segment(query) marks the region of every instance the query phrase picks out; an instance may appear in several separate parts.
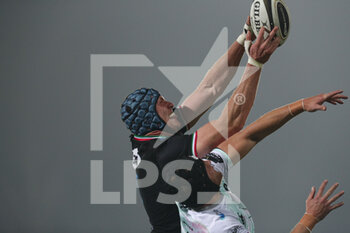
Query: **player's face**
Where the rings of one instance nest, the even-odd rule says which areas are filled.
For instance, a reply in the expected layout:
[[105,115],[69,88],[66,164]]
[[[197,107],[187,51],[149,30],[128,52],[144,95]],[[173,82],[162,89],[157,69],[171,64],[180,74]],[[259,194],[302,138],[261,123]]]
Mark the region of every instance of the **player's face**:
[[157,101],[156,108],[156,110],[158,114],[164,122],[166,122],[169,127],[173,129],[178,129],[176,128],[180,127],[180,123],[175,113],[174,112],[174,104],[168,101],[162,96],[160,96]]

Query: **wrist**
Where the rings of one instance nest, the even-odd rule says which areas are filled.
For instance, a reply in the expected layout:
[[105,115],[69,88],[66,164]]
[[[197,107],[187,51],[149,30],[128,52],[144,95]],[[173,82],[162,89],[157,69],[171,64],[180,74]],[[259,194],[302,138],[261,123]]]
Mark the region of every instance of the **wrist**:
[[310,214],[306,213],[304,215],[299,222],[299,224],[303,225],[305,227],[309,230],[311,231],[317,223],[318,221],[318,219],[314,216]]
[[240,34],[236,40],[236,42],[242,46],[244,46],[244,43],[246,39],[246,36],[243,32],[241,35]]
[[263,67],[263,63],[261,63],[257,61],[251,57],[249,57],[248,60],[248,64],[256,67],[261,69]]
[[305,112],[304,99],[300,99],[302,100],[299,100],[295,102],[288,105],[288,107],[290,115],[294,117],[295,116],[303,112],[304,110]]

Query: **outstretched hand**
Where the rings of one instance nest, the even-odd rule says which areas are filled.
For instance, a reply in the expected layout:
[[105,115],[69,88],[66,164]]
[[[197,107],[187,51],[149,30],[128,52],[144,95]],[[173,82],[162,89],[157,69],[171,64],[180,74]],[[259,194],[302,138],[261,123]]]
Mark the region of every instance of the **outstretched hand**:
[[338,204],[333,204],[333,201],[334,202],[344,194],[344,191],[342,191],[333,196],[332,198],[328,199],[339,185],[338,183],[335,184],[330,188],[328,190],[324,195],[323,193],[325,188],[328,182],[326,179],[321,185],[317,194],[315,195],[316,191],[315,187],[312,187],[311,191],[306,201],[306,213],[311,215],[315,217],[319,221],[326,217],[331,211],[342,206],[345,203],[341,202],[337,203]]
[[322,94],[304,99],[304,110],[310,112],[314,112],[318,110],[325,111],[327,110],[327,107],[323,104],[326,102],[333,104],[334,105],[341,104],[345,103],[341,100],[348,99],[348,97],[344,95],[342,95],[343,91],[342,90],[338,90],[328,93]]
[[[255,43],[250,47],[249,53],[252,58],[257,61],[264,64],[268,61],[270,57],[280,44],[280,39],[279,37],[275,37],[278,30],[278,29],[277,25],[269,34],[269,36],[265,39],[264,40],[265,27],[261,28],[258,36]],[[249,32],[248,30],[246,41],[252,41],[253,39],[253,35],[250,30]]]

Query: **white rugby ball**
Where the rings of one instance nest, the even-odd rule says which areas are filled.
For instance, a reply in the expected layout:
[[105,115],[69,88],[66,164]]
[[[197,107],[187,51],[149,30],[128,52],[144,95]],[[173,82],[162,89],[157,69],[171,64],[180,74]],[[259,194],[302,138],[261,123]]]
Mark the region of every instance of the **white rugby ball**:
[[281,40],[280,45],[282,45],[287,39],[289,34],[290,28],[290,16],[289,11],[286,5],[283,0],[254,0],[251,7],[250,16],[250,20],[252,29],[256,37],[257,37],[261,28],[264,27],[266,29],[264,37],[266,38],[271,30],[276,26],[280,27],[276,34]]

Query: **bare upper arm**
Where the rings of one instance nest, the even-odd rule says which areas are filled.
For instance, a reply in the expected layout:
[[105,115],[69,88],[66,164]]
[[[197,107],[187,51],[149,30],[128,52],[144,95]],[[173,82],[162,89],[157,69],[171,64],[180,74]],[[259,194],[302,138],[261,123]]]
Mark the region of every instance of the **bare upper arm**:
[[257,142],[251,139],[248,135],[246,129],[243,130],[235,134],[228,139],[221,143],[218,147],[218,148],[222,150],[229,155],[230,159],[232,160],[233,164],[237,163],[239,160],[243,159],[245,155],[247,155],[250,150],[257,144]]
[[197,131],[197,136],[196,149],[198,157],[202,157],[208,153],[212,150],[218,147],[218,146],[226,141],[227,135],[232,135],[236,133],[241,129],[239,128],[229,128],[224,126],[224,124],[218,120],[214,120],[206,124],[198,130]]
[[217,147],[217,146],[225,140],[224,135],[223,137],[220,131],[216,129],[212,123],[213,122],[209,122],[199,129],[197,130],[196,149],[198,157],[203,157],[213,149]]

